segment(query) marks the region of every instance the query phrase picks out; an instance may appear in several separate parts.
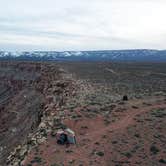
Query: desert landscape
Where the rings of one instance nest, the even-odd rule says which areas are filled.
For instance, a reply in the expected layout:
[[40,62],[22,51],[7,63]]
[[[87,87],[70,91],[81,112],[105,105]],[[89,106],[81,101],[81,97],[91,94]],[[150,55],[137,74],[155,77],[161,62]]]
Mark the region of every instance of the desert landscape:
[[[107,62],[48,62],[14,61],[1,61],[0,64],[0,159],[0,165],[4,166],[8,165],[21,166],[71,166],[86,166],[90,165],[99,166],[133,166],[137,165],[146,166],[161,166],[166,164],[166,67],[165,63],[134,63],[121,62],[117,63]],[[76,145],[58,145],[56,139],[56,132],[65,126],[76,132]]]
[[166,41],[166,0],[69,0],[0,0],[0,166],[166,166]]

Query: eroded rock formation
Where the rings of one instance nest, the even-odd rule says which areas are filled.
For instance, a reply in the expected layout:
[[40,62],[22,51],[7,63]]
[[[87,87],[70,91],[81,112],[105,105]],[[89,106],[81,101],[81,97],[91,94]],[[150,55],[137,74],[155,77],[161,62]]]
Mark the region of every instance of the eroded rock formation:
[[[38,63],[14,62],[1,62],[0,65],[0,129],[0,165],[9,165],[10,160],[14,158],[15,153],[9,156],[12,151],[19,151],[21,145],[28,141],[28,135],[34,131],[40,123],[43,116],[46,116],[52,112],[55,112],[59,106],[63,105],[69,94],[73,92],[72,87],[73,87],[72,80],[68,80],[64,79],[64,71],[61,71],[57,65],[53,64]],[[26,153],[27,148],[24,148],[24,152]],[[8,155],[8,163],[6,163]]]

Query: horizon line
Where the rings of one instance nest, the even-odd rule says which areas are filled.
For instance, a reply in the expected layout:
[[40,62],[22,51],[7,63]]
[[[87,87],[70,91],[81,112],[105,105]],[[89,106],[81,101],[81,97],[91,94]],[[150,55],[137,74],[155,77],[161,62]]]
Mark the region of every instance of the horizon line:
[[100,49],[102,50],[98,49],[86,50],[62,50],[64,51],[60,50],[62,51],[58,50],[60,51],[56,50],[25,50],[19,51],[15,50],[11,51],[7,50],[1,50],[0,48],[0,52],[86,52],[101,51],[128,51],[132,50],[130,51],[134,50],[132,51],[136,50],[140,51],[138,50],[145,50],[158,51],[162,51],[166,50],[166,49],[155,49],[141,48],[140,49],[134,48],[136,49],[132,48],[134,49]]

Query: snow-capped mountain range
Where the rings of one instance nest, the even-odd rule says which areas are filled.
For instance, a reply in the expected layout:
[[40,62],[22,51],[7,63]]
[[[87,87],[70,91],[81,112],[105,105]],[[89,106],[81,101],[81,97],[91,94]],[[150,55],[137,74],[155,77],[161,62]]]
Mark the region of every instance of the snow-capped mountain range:
[[96,51],[66,51],[62,52],[52,51],[40,51],[20,52],[14,52],[0,51],[0,59],[6,59],[25,60],[44,60],[49,61],[53,60],[62,61],[152,61],[161,62],[165,61],[166,63],[166,50],[153,50],[143,49],[137,50],[139,49],[135,50],[116,50]]

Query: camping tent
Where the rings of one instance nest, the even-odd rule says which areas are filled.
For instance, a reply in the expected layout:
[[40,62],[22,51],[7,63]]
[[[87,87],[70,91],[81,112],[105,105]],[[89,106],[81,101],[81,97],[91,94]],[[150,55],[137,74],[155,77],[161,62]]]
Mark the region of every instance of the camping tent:
[[76,139],[74,131],[72,131],[72,130],[68,128],[63,130],[62,129],[58,130],[57,134],[56,135],[57,143],[60,144],[66,144],[64,143],[72,144],[76,144]]

